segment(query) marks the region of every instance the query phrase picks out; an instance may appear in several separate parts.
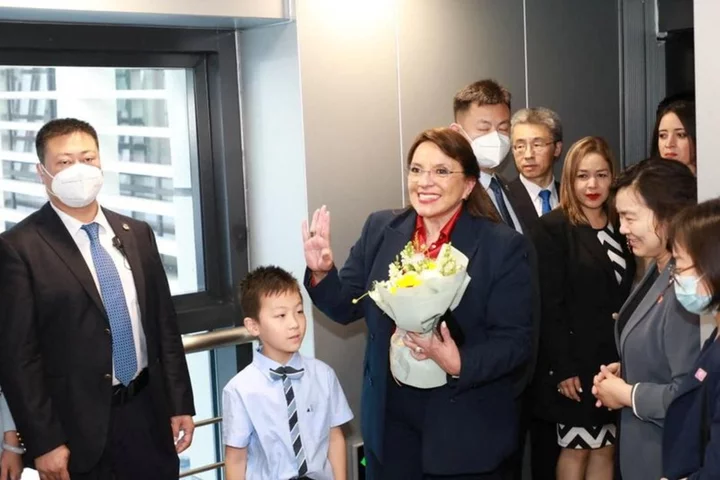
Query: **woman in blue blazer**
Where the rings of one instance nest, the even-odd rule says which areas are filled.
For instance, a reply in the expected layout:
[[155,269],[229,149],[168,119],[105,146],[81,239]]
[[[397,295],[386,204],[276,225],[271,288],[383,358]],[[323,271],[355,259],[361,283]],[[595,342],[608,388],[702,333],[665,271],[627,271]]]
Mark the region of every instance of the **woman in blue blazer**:
[[[314,213],[310,227],[303,225],[306,271],[305,284],[314,304],[331,319],[343,325],[365,317],[369,332],[363,371],[362,429],[370,479],[502,479],[503,463],[516,449],[518,416],[513,385],[527,363],[531,353],[532,281],[528,256],[529,246],[525,238],[500,222],[489,197],[478,181],[479,168],[469,142],[458,132],[445,128],[425,131],[415,141],[407,155],[409,207],[401,211],[382,211],[371,214],[340,272],[335,268],[329,240],[329,214],[324,207]],[[442,323],[439,334],[424,340],[409,333],[405,341],[417,360],[432,359],[447,373],[448,384],[428,390],[398,384],[391,375],[389,365],[390,338],[396,325],[368,297],[354,305],[352,300],[372,288],[373,282],[387,279],[389,265],[409,241],[422,237],[430,252],[449,241],[469,258],[468,273],[472,279],[461,301],[452,314],[456,328],[451,336],[448,326]]]
[[23,469],[21,454],[23,450],[20,446],[14,422],[9,410],[6,399],[0,389],[0,431],[3,435],[0,444],[0,480],[19,480]]
[[[667,412],[663,437],[663,475],[670,480],[685,478],[693,480],[708,480],[720,478],[720,343],[717,327],[704,345],[699,358],[679,388]],[[674,289],[678,300],[686,310],[695,314],[711,313],[720,328],[720,199],[715,199],[690,208],[681,213],[674,222],[671,235],[676,266],[674,274]]]

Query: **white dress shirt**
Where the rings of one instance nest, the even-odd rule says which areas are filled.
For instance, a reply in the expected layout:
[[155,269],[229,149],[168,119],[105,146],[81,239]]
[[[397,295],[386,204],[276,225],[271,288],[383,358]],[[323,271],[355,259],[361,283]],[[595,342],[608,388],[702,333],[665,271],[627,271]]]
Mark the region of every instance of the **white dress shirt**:
[[[298,467],[292,444],[288,421],[288,409],[282,382],[270,376],[270,370],[282,366],[259,351],[254,352],[253,361],[232,379],[223,389],[223,429],[225,445],[236,448],[247,448],[247,463],[246,478],[253,480],[267,480],[290,479],[298,476]],[[291,379],[296,405],[300,435],[308,469],[305,475],[316,480],[333,480],[332,468],[328,459],[330,430],[351,420],[353,416],[341,387],[333,369],[321,361],[295,353],[287,365],[297,369],[305,369],[301,378]]]
[[[94,221],[99,224],[99,242],[113,260],[120,277],[131,321],[136,354],[137,358],[138,372],[147,366],[147,351],[145,334],[141,322],[139,305],[132,270],[121,252],[113,246],[112,239],[116,236],[100,207]],[[88,267],[99,293],[102,299],[100,286],[92,256],[89,236],[81,227],[85,224],[64,212],[51,203],[52,207],[58,215],[75,242]],[[113,385],[121,384],[114,375],[115,370],[113,365]]]
[[552,178],[549,185],[544,187],[541,187],[525,178],[523,175],[519,175],[520,180],[525,187],[536,210],[539,218],[542,214],[542,199],[539,194],[543,190],[548,190],[551,192],[550,199],[550,205],[552,209],[556,208],[559,203],[559,196],[556,188],[554,176]]
[[4,395],[0,389],[0,452],[2,452],[2,435],[7,432],[16,430],[16,428],[6,400]]
[[[499,207],[494,193],[490,187],[490,183],[495,174],[491,174],[481,171],[480,176],[480,182],[487,192],[491,200],[499,212]],[[521,224],[517,216],[514,211],[505,191],[503,187],[502,193],[505,203],[515,227],[515,230],[519,233],[523,233]],[[503,182],[498,181],[502,187]]]

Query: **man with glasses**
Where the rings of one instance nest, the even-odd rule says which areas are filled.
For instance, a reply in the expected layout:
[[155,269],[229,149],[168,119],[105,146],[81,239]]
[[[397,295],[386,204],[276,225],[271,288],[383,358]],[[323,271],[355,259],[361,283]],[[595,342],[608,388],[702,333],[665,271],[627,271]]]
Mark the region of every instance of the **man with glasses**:
[[[510,197],[518,216],[528,232],[533,230],[538,221],[539,217],[549,212],[559,204],[559,196],[560,184],[554,180],[553,167],[561,154],[563,134],[561,121],[556,112],[546,108],[539,107],[522,109],[515,113],[511,120],[512,151],[519,177],[508,184]],[[531,386],[525,393],[523,404],[521,437],[530,432],[531,470],[533,479],[555,478],[556,466],[560,450],[557,444],[556,424],[541,418],[544,406],[539,404]],[[520,473],[516,471],[516,479],[520,479]]]
[[552,168],[562,153],[562,125],[558,114],[548,108],[538,107],[522,109],[515,113],[511,120],[511,128],[512,150],[517,170],[519,174],[518,178],[508,184],[511,201],[520,220],[528,230],[532,230],[540,217],[555,208],[559,202],[559,183],[555,181]]

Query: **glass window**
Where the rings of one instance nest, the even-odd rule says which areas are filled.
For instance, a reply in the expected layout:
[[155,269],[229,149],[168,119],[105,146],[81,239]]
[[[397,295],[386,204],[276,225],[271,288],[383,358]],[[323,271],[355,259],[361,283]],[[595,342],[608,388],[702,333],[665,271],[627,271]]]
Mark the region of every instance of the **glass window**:
[[166,100],[148,99],[119,99],[117,102],[117,125],[124,125],[141,126],[152,127],[168,127],[167,109]]
[[122,162],[144,163],[166,165],[171,165],[170,146],[170,138],[160,138],[133,136],[119,136],[118,147],[118,160]]
[[19,210],[31,213],[43,206],[47,199],[40,197],[21,193],[4,191],[3,193],[4,201],[4,205],[6,209]]
[[37,173],[35,163],[21,162],[19,161],[3,160],[2,164],[3,168],[3,178],[32,183],[42,183]]
[[[212,356],[210,352],[198,352],[186,356],[193,390],[196,413],[194,420],[198,421],[213,418],[218,414],[213,395],[214,389],[212,367]],[[191,446],[180,455],[180,472],[205,466],[220,461],[217,456],[216,443],[215,439],[221,427],[217,424],[196,428]],[[219,476],[219,470],[214,470],[187,477],[194,480],[217,480]]]
[[165,71],[162,69],[144,69],[136,68],[132,69],[124,68],[118,68],[115,70],[116,76],[116,86],[117,90],[134,90],[157,89],[161,90],[165,88]]
[[0,214],[1,225],[18,222],[44,204],[48,199],[35,170],[37,162],[34,143],[37,129],[53,118],[75,117],[89,122],[97,130],[105,183],[99,199],[103,206],[147,222],[153,228],[173,295],[206,291],[199,184],[196,146],[191,142],[196,128],[190,102],[194,94],[192,70],[184,68],[127,68],[36,66],[0,66],[0,160],[3,166],[0,187],[5,204]]

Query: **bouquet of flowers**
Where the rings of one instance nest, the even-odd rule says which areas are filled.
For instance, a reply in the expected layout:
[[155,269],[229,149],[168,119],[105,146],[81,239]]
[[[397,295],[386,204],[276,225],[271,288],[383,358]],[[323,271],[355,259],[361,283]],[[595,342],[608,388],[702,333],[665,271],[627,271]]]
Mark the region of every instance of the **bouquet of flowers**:
[[448,243],[442,247],[436,259],[430,258],[411,241],[406,245],[394,262],[389,265],[389,279],[376,282],[367,294],[396,324],[398,328],[391,338],[390,355],[391,371],[396,379],[404,384],[420,388],[433,388],[447,384],[447,375],[433,360],[428,359],[420,361],[415,359],[402,340],[406,332],[415,332],[426,336],[433,335],[440,318],[449,310],[456,309],[471,279],[466,271],[468,260],[466,256]]

